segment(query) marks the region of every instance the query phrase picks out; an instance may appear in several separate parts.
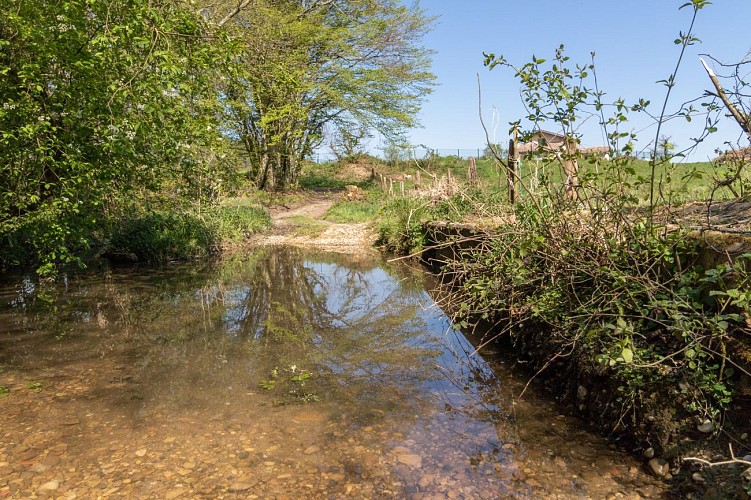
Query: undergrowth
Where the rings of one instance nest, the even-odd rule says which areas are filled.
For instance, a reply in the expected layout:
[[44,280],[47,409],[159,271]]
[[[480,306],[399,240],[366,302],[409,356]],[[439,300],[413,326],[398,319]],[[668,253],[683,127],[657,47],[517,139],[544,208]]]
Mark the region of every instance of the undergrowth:
[[271,225],[270,217],[267,211],[261,207],[247,204],[238,199],[200,213],[191,210],[138,212],[113,224],[111,237],[106,245],[106,254],[131,254],[139,260],[154,262],[201,258],[219,250],[222,245],[237,242]]

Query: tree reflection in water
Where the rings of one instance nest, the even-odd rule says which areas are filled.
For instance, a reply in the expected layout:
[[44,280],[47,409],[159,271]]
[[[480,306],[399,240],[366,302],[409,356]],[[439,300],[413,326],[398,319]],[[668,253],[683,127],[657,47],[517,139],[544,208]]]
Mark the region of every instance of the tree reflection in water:
[[[348,412],[371,417],[388,413],[390,418],[421,413],[436,396],[457,411],[477,411],[465,408],[467,394],[478,400],[486,410],[495,404],[481,391],[492,374],[479,358],[468,356],[471,349],[461,335],[446,336],[448,321],[439,311],[428,310],[433,302],[424,290],[423,274],[369,256],[361,259],[287,247],[256,249],[239,259],[221,261],[213,265],[173,266],[158,270],[116,269],[105,275],[73,279],[50,291],[44,300],[26,286],[20,291],[5,290],[4,303],[11,306],[0,311],[7,324],[19,325],[29,343],[24,345],[21,334],[4,333],[0,341],[8,350],[0,350],[0,363],[26,352],[40,353],[42,344],[49,346],[49,335],[27,335],[32,331],[65,332],[48,357],[27,360],[29,364],[54,366],[119,354],[132,382],[120,396],[124,405],[141,417],[153,412],[209,409],[248,403],[242,398],[268,399],[271,404],[298,403],[300,395],[347,408]],[[258,384],[269,379],[276,372],[280,383],[263,390]],[[302,372],[311,375],[302,385],[288,380]]]

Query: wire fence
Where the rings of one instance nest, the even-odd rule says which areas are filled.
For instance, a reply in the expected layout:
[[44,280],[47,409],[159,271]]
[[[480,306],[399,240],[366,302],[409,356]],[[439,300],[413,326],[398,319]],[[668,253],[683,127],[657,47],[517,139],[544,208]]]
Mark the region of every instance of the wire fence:
[[[461,159],[478,158],[484,158],[493,156],[488,147],[480,148],[446,148],[434,149],[419,147],[414,148],[401,148],[389,150],[371,151],[366,154],[388,162],[401,161],[406,161],[416,159],[424,159],[432,157],[452,157]],[[330,152],[320,151],[313,154],[307,159],[316,163],[325,163],[337,161],[337,156]],[[633,152],[630,156],[640,159],[647,160],[651,157],[652,151],[646,150]],[[501,150],[502,156],[506,155],[505,150]]]
[[[471,157],[479,158],[485,156],[490,156],[490,151],[486,148],[450,148],[434,149],[418,147],[416,148],[403,148],[381,151],[372,151],[367,154],[385,161],[420,159],[428,158],[432,156],[443,157],[454,157],[462,159],[467,159]],[[316,163],[324,163],[336,161],[338,159],[336,155],[330,152],[320,151],[313,154],[308,159]]]

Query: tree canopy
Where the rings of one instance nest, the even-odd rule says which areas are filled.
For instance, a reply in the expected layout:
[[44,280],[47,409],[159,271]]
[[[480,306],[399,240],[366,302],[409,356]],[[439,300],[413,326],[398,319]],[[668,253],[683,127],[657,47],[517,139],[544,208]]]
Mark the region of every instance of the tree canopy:
[[202,169],[212,162],[204,155],[209,150],[220,151],[222,139],[218,132],[217,78],[214,69],[230,63],[217,38],[207,42],[208,24],[201,15],[170,1],[71,0],[64,2],[16,0],[0,20],[0,131],[0,234],[3,238],[4,259],[13,259],[10,247],[29,246],[48,263],[72,258],[78,249],[87,245],[87,237],[106,211],[115,209],[144,191],[161,191],[167,185],[188,191],[195,189]]
[[420,41],[432,22],[416,4],[405,6],[395,0],[339,0],[312,2],[285,0],[258,0],[232,20],[233,33],[243,41],[242,70],[236,74],[227,92],[227,102],[233,118],[230,129],[242,142],[252,161],[251,179],[261,188],[281,189],[295,184],[303,158],[311,153],[322,141],[325,127],[333,131],[366,128],[391,137],[402,129],[415,125],[415,115],[424,96],[431,90],[433,75],[429,72],[430,51],[421,46]]
[[303,160],[322,140],[324,126],[343,129],[355,127],[377,130],[388,135],[412,124],[421,100],[430,89],[429,52],[419,44],[431,21],[416,5],[405,7],[396,0],[245,0],[204,3],[179,0],[79,0],[57,1],[12,0],[0,21],[0,265],[24,263],[30,255],[51,270],[56,262],[76,260],[98,231],[106,238],[105,222],[135,208],[147,211],[149,203],[176,204],[210,199],[238,168],[231,155],[242,143],[253,183],[260,189],[281,189],[295,184]]

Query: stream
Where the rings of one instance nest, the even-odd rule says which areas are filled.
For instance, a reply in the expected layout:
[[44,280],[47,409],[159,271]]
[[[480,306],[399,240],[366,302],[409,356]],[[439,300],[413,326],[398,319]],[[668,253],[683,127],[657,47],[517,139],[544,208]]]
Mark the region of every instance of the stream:
[[647,474],[641,464],[558,411],[551,396],[532,386],[519,398],[528,380],[495,357],[479,353],[431,300],[424,272],[368,254],[358,257],[285,247],[262,247],[239,257],[213,262],[168,265],[161,268],[106,268],[71,276],[43,288],[30,277],[5,276],[0,287],[0,497],[113,498],[412,498],[656,498],[665,494],[664,486]]

